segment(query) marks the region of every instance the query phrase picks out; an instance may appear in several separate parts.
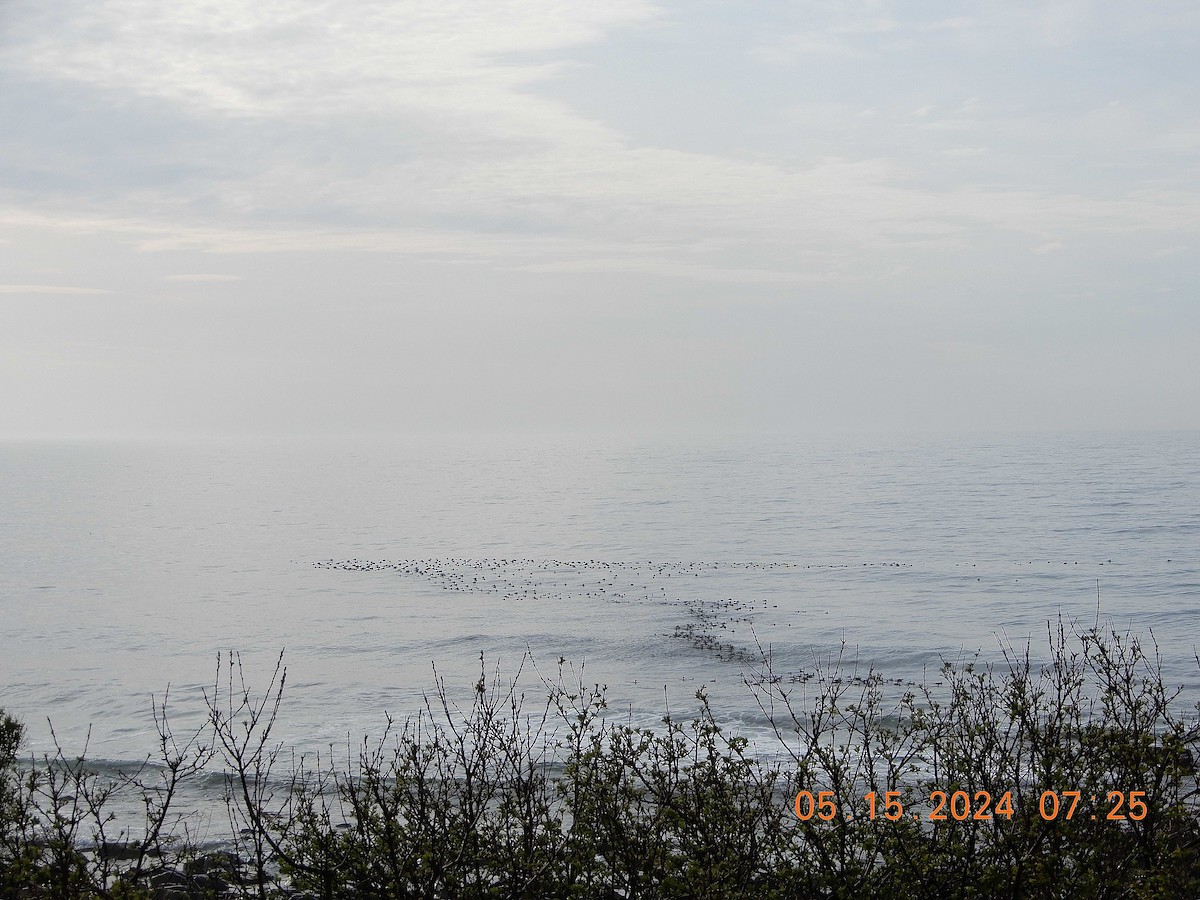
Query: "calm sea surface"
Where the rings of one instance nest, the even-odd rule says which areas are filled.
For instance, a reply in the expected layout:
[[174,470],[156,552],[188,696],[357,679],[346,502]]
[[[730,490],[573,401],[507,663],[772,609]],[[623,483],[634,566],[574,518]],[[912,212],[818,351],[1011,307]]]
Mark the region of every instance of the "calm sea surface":
[[0,443],[0,704],[27,721],[34,751],[49,747],[48,716],[67,749],[79,750],[91,723],[90,756],[117,761],[141,758],[155,749],[150,698],[168,687],[177,728],[201,722],[219,651],[241,650],[250,684],[264,686],[281,649],[289,672],[279,737],[305,750],[380,732],[386,711],[403,719],[433,686],[433,664],[452,692],[470,689],[483,653],[489,672],[514,673],[528,649],[524,680],[553,675],[561,656],[607,687],[611,705],[639,723],[693,707],[696,687],[706,685],[723,720],[753,733],[764,721],[743,681],[760,647],[785,678],[804,673],[838,647],[889,679],[910,680],[975,650],[993,657],[1002,643],[1043,646],[1047,623],[1062,614],[1089,626],[1100,618],[1157,637],[1167,678],[1200,696],[1195,649],[1200,643],[1200,433],[1175,434],[832,439],[669,446],[535,439],[396,442]]

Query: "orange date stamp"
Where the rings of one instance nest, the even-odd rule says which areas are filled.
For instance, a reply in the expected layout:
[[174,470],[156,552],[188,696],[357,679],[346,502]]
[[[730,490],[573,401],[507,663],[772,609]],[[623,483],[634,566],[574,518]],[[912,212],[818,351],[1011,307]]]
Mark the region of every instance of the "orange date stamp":
[[[907,817],[919,821],[937,822],[960,821],[990,821],[1000,817],[1010,820],[1018,813],[1010,790],[996,798],[984,790],[974,792],[931,790],[920,812],[905,811],[901,791],[869,792],[861,796],[868,820],[898,821]],[[1071,820],[1077,817],[1091,820],[1126,821],[1143,821],[1149,813],[1145,791],[1108,791],[1099,807],[1101,795],[1084,793],[1077,790],[1046,790],[1041,793],[1037,807],[1039,815],[1046,821]],[[800,790],[794,799],[794,812],[800,821],[831,821],[840,817],[835,792]]]

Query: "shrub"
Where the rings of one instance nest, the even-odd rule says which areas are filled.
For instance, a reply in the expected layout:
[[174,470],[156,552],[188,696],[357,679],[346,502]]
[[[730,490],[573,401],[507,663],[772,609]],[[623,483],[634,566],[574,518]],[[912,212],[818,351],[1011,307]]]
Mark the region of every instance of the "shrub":
[[[1155,649],[1110,629],[1077,630],[1060,623],[1048,632],[1045,659],[1007,646],[993,665],[970,659],[946,665],[934,682],[888,697],[891,686],[873,672],[861,673],[841,654],[822,664],[808,683],[787,683],[765,667],[747,682],[775,730],[783,757],[773,762],[753,752],[746,738],[726,732],[701,691],[694,716],[643,729],[609,716],[602,689],[562,663],[536,706],[483,661],[470,703],[459,709],[442,681],[419,714],[335,759],[326,755],[294,762],[272,735],[287,680],[281,657],[264,693],[250,690],[236,655],[223,656],[208,702],[209,725],[178,746],[160,709],[160,781],[144,775],[113,784],[58,749],[20,779],[15,766],[21,726],[0,714],[0,882],[4,896],[106,897],[223,895],[340,898],[422,897],[705,898],[879,897],[1138,898],[1200,896],[1200,851],[1195,758],[1200,728],[1162,679]],[[215,754],[227,776],[231,829],[226,856],[193,858],[172,836],[167,811],[179,782],[202,771]],[[104,809],[117,790],[141,791],[149,810],[144,833],[116,832]],[[103,849],[120,845],[130,851],[119,865]]]
[[[100,774],[87,762],[86,751],[70,757],[55,740],[55,753],[48,753],[22,773],[18,767],[17,752],[23,733],[22,725],[0,712],[0,896],[7,898],[39,897],[70,898],[136,898],[145,896],[152,881],[193,852],[179,841],[175,829],[181,822],[172,816],[172,805],[182,782],[200,774],[212,756],[211,744],[205,745],[201,731],[180,744],[170,729],[165,702],[153,704],[153,713],[159,736],[159,758],[155,766],[148,760],[135,770],[113,776]],[[140,823],[117,823],[112,809],[120,795],[133,793],[146,813]]]

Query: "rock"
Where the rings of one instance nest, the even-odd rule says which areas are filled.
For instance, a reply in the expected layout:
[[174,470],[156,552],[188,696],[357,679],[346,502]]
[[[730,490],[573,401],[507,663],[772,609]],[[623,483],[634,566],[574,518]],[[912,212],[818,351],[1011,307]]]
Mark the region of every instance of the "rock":
[[185,887],[190,886],[191,882],[191,878],[181,871],[174,869],[164,869],[151,875],[149,880],[152,887],[157,888],[174,887],[178,886]]
[[136,860],[142,853],[142,845],[138,842],[131,842],[113,841],[100,844],[96,847],[96,853],[103,859],[119,861],[129,861]]
[[219,850],[204,854],[194,859],[188,860],[182,865],[184,873],[194,876],[214,873],[227,874],[235,873],[243,865],[241,860],[235,853]]

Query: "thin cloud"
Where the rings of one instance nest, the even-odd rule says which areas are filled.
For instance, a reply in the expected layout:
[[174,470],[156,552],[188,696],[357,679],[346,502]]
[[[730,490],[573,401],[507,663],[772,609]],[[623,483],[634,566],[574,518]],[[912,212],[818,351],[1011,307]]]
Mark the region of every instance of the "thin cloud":
[[176,282],[234,282],[243,280],[242,276],[219,274],[179,274],[175,275],[164,276],[164,280]]
[[[68,13],[57,7],[29,20],[23,33],[27,42],[9,51],[28,70],[171,101],[194,109],[235,115],[342,116],[351,111],[388,111],[408,106],[441,109],[448,117],[463,109],[481,109],[501,91],[544,78],[554,70],[538,63],[496,62],[501,56],[559,49],[597,40],[614,27],[645,22],[659,15],[656,7],[641,0],[624,0],[582,5],[551,0],[513,0],[483,3],[464,0],[403,4],[367,0],[350,5],[332,5],[304,0],[281,0],[268,4],[237,0],[216,4],[146,4],[137,0],[102,0],[75,4]],[[56,27],[39,32],[53,18]]]
[[113,294],[113,290],[78,286],[27,284],[0,284],[0,294],[31,295],[35,294],[44,295],[92,295]]
[[864,274],[822,273],[724,267],[707,264],[674,262],[662,259],[596,258],[533,264],[515,267],[516,271],[547,273],[574,273],[629,272],[671,278],[682,278],[723,283],[762,284],[814,284],[864,280]]
[[[654,419],[651,384],[672,383],[695,356],[655,334],[707,335],[720,357],[756,360],[732,373],[782,421],[805,422],[804,398],[825,392],[865,423],[930,394],[921,369],[934,349],[955,359],[965,405],[947,410],[931,400],[929,420],[971,418],[993,382],[971,379],[972,339],[987,333],[1001,359],[1017,359],[1032,340],[1077,345],[1081,323],[1115,346],[1127,340],[1127,322],[1155,317],[1142,301],[1157,284],[1178,290],[1167,328],[1182,349],[1200,330],[1186,299],[1200,223],[1194,163],[1200,125],[1189,36],[1200,26],[1200,7],[1177,0],[1109,8],[1068,0],[982,4],[968,19],[891,0],[783,4],[655,4],[641,0],[410,0],[149,3],[144,0],[6,0],[0,52],[0,117],[23,125],[0,139],[0,234],[6,308],[19,326],[0,333],[0,360],[34,384],[53,353],[75,355],[113,377],[95,402],[57,382],[18,398],[28,422],[195,420],[198,428],[309,424],[321,408],[347,427],[370,421],[405,430],[404,401],[427,397],[434,425],[463,414],[483,384],[512,399],[496,407],[546,425],[557,413],[524,398],[524,375],[502,376],[513,359],[526,360],[530,382],[546,380],[545,353],[563,357],[553,379],[565,395],[609,392],[608,371],[580,360],[634,362],[625,391],[604,395],[641,422]],[[700,382],[673,395],[702,423],[725,421]],[[238,276],[255,285],[254,303],[189,302],[188,293],[230,294]],[[1196,381],[1193,361],[1157,386],[1158,394],[1181,397]],[[121,302],[49,302],[53,294],[110,293],[119,288]],[[1053,380],[1058,371],[1029,358],[1029,379]],[[905,403],[883,402],[873,383],[887,380]],[[313,407],[303,384],[328,392],[328,405]],[[620,333],[622,356],[602,336]]]
[[[1056,144],[1080,124],[1078,119],[985,119],[973,86],[954,97],[920,97],[903,108],[924,112],[908,158],[896,150],[896,117],[877,116],[851,133],[837,104],[816,107],[800,143],[815,129],[826,129],[842,154],[824,158],[745,155],[638,142],[603,119],[536,90],[564,70],[566,51],[663,18],[656,6],[632,0],[584,8],[554,0],[516,3],[360,4],[346,10],[295,0],[264,6],[242,0],[211,8],[161,4],[150,10],[133,0],[104,0],[76,6],[61,29],[36,29],[31,15],[7,52],[7,63],[41,75],[153,98],[221,133],[222,122],[251,120],[248,141],[207,148],[212,174],[124,193],[105,189],[56,202],[53,215],[68,221],[107,218],[139,223],[143,249],[210,245],[229,253],[303,247],[326,250],[370,245],[419,255],[438,253],[524,266],[532,253],[552,253],[543,263],[621,259],[650,233],[664,248],[661,266],[697,271],[679,258],[697,241],[723,235],[746,245],[791,244],[838,254],[851,266],[862,253],[897,243],[912,231],[1005,230],[1034,236],[1197,227],[1194,191],[1072,193],[1052,183],[1036,190],[1016,171],[1013,190],[998,176],[1006,157],[996,135],[1021,149]],[[833,43],[812,52],[857,53],[874,34],[920,33],[920,23],[902,21],[883,11],[783,37],[797,48],[810,39]],[[296,139],[282,148],[273,133],[276,122],[296,128]]]

